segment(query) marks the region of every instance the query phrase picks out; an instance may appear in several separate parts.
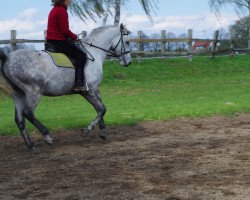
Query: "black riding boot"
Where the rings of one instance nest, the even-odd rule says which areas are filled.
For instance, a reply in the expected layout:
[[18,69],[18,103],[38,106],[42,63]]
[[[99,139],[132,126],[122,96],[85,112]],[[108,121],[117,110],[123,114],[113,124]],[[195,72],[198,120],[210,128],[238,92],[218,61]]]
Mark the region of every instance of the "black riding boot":
[[81,68],[79,67],[75,69],[75,86],[74,91],[79,92],[79,91],[84,92],[88,92],[89,90],[89,89],[86,83],[85,78],[84,72],[84,68]]

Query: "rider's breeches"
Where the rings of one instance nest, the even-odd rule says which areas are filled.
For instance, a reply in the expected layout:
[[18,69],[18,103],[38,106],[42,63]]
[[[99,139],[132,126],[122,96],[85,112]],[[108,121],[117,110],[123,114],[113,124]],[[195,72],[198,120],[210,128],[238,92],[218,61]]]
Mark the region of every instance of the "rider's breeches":
[[85,80],[84,72],[84,68],[87,62],[87,57],[85,53],[81,50],[73,43],[67,40],[61,40],[63,41],[57,40],[48,40],[47,42],[55,46],[57,50],[65,54],[70,58],[72,62],[75,67],[75,84],[78,86],[80,86],[84,84]]

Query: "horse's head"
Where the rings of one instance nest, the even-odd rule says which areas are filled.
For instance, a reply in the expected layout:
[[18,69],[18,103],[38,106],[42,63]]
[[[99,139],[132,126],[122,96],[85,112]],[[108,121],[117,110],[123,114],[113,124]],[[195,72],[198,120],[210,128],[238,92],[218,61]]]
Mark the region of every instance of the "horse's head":
[[117,36],[112,42],[111,49],[114,53],[119,59],[120,60],[120,64],[126,67],[128,67],[131,63],[131,57],[129,43],[129,38],[130,30],[129,32],[123,24],[121,24],[120,27],[120,36]]

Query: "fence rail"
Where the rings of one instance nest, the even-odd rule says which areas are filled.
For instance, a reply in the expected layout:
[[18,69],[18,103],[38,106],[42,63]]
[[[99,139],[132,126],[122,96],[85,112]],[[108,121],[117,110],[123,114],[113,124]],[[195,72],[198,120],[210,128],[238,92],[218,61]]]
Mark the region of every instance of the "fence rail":
[[36,40],[22,39],[15,39],[11,40],[0,40],[0,45],[8,44],[12,44],[25,43],[43,43],[47,40]]
[[203,42],[208,42],[223,41],[221,40],[205,39],[191,38],[193,39],[187,38],[175,38],[159,39],[139,39],[136,38],[128,40],[131,42],[140,43],[148,43],[159,42],[163,43],[172,42],[191,42],[189,41],[196,42],[198,41]]
[[[130,43],[131,42],[137,43],[137,51],[133,52],[137,55],[138,60],[140,60],[143,54],[144,55],[149,55],[160,54],[163,56],[188,56],[188,60],[192,60],[192,55],[197,53],[193,50],[193,42],[207,42],[212,43],[212,47],[210,51],[206,51],[206,53],[211,53],[212,58],[217,54],[224,52],[230,52],[230,55],[234,54],[234,52],[250,52],[250,36],[249,39],[249,49],[234,49],[234,42],[238,39],[232,38],[229,40],[220,40],[218,39],[219,35],[219,31],[218,30],[214,32],[214,38],[212,39],[203,39],[193,38],[193,31],[192,29],[188,29],[188,37],[186,38],[167,38],[166,34],[166,30],[162,30],[161,33],[161,38],[157,39],[143,38],[143,32],[138,30],[137,37],[138,38],[130,39]],[[43,39],[43,40],[18,39],[17,38],[17,31],[15,30],[11,30],[11,33],[10,40],[0,40],[0,45],[4,45],[9,44],[11,45],[11,50],[14,51],[17,49],[17,44],[22,43],[43,43],[47,40]],[[166,51],[166,44],[169,43],[179,43],[187,43],[187,49],[184,50],[186,51],[177,52],[179,51],[171,52]],[[145,52],[144,49],[143,44],[146,43],[161,43],[161,51],[159,52]],[[230,43],[230,47],[229,49],[221,50],[217,50],[217,46],[218,42],[223,42],[221,41],[226,41]],[[82,37],[85,37],[87,34],[86,30],[82,32]],[[47,33],[44,30],[44,38],[46,38]]]

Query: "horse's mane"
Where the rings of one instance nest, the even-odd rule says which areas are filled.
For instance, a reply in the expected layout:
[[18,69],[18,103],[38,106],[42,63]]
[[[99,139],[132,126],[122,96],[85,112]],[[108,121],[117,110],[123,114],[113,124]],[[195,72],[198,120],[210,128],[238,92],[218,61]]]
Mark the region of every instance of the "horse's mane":
[[104,29],[113,28],[117,26],[111,25],[105,25],[107,26],[103,26],[93,29],[91,33],[89,34],[93,34],[98,33],[104,30]]
[[[107,26],[102,26],[94,29],[84,38],[83,39],[84,42],[96,42],[94,41],[96,37],[97,38],[98,35],[106,30],[108,30],[116,28],[120,30],[120,27],[119,26],[109,25],[105,25]],[[126,26],[124,26],[125,31],[129,34],[130,34],[130,30],[129,32],[126,28]]]
[[111,25],[106,25],[108,26],[103,26],[93,29],[90,34],[89,34],[82,40],[87,41],[88,41],[94,38],[95,38],[95,35],[96,37],[99,33],[104,31],[105,30],[112,28],[118,28],[117,26]]

